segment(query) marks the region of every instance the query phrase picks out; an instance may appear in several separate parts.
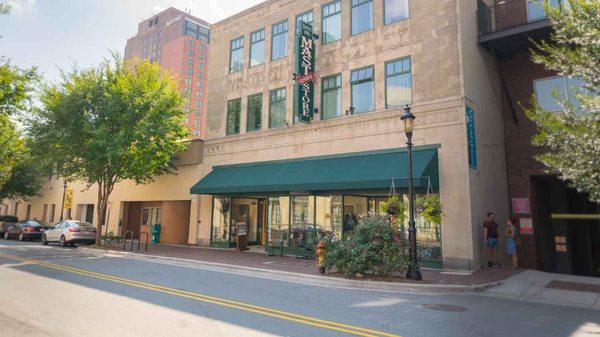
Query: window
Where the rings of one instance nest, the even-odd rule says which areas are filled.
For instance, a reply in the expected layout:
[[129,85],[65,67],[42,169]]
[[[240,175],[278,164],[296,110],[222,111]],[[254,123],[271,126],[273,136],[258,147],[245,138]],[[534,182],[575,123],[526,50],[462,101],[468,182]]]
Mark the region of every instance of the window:
[[205,59],[205,58],[203,54],[199,54],[198,56],[198,60],[199,62],[203,62]]
[[351,34],[354,35],[373,29],[373,5],[372,0],[352,0]]
[[276,60],[287,56],[287,45],[288,41],[287,40],[288,24],[287,20],[276,24],[272,25],[272,60]]
[[[545,19],[547,15],[544,9],[544,0],[527,0],[527,9],[528,21],[530,22]],[[550,6],[555,7],[560,7],[560,0],[550,0],[549,2]]]
[[390,108],[401,107],[407,104],[410,104],[412,100],[412,85],[411,62],[410,58],[406,58],[397,60],[386,63],[386,108]]
[[329,4],[323,5],[322,9],[322,13],[323,19],[322,18],[323,44],[325,44],[340,40],[341,38],[341,1],[336,1]]
[[286,88],[281,88],[279,89],[271,90],[270,95],[269,118],[269,128],[276,128],[281,127],[285,125],[286,103]]
[[243,68],[243,58],[244,36],[238,38],[231,41],[230,64],[230,73],[241,71]]
[[190,118],[189,117],[185,117],[184,122],[184,124],[188,125],[190,122]]
[[188,77],[192,77],[193,75],[193,69],[191,68],[186,68],[186,76]]
[[199,79],[197,80],[201,80],[203,77],[203,72],[198,72],[197,78]]
[[193,133],[194,136],[198,136],[199,134],[199,130],[197,129],[195,129]]
[[205,45],[200,45],[199,47],[199,51],[201,52],[205,52],[206,50],[206,49]]
[[195,41],[193,40],[189,40],[188,43],[188,47],[190,48],[194,48],[195,46]]
[[262,93],[248,96],[247,119],[247,132],[260,130],[261,128],[262,109],[263,97]]
[[192,59],[187,59],[187,66],[189,67],[193,67],[194,65],[194,60]]
[[195,54],[193,49],[188,49],[187,52],[187,56],[193,58]]
[[385,0],[384,5],[384,22],[386,25],[406,19],[409,17],[409,0]]
[[199,81],[197,83],[197,87],[199,90],[203,88],[203,82]]
[[197,130],[200,126],[200,121],[201,120],[198,119],[194,120],[194,125]]
[[200,63],[198,67],[198,68],[200,71],[204,70],[205,66],[203,63]]
[[335,75],[323,78],[322,83],[322,119],[327,119],[335,117],[341,116],[342,107],[341,96],[341,75],[337,74],[339,75]]
[[255,32],[251,34],[250,58],[250,66],[258,65],[264,63],[265,41],[265,29],[260,30]]
[[192,79],[190,78],[186,78],[185,81],[185,85],[186,87],[190,87],[192,84]]
[[536,98],[541,108],[548,111],[560,111],[564,109],[561,105],[561,101],[566,101],[578,108],[581,104],[576,97],[577,94],[593,94],[584,88],[584,82],[578,78],[570,78],[562,76],[556,76],[547,78],[539,79],[534,81],[534,86]]
[[240,133],[240,122],[241,102],[241,98],[237,98],[239,99],[228,100],[227,116],[226,135],[231,135]]
[[354,70],[351,73],[351,82],[352,104],[355,113],[360,113],[372,111],[375,109],[374,98],[374,78],[373,65],[365,68]]
[[[312,24],[314,20],[314,14],[312,10],[296,16],[296,28],[297,28],[298,27],[300,22],[304,22]],[[297,33],[297,29],[296,29],[296,33]]]

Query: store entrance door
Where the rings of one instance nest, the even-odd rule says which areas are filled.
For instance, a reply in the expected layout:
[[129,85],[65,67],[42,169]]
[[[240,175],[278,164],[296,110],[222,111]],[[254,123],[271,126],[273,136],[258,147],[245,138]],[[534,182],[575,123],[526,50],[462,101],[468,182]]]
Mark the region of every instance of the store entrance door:
[[[247,230],[247,245],[264,245],[266,242],[266,236],[265,221],[264,217],[265,213],[264,208],[266,203],[264,198],[242,198],[234,197],[232,200],[232,224],[238,224],[245,223]],[[235,236],[235,231],[231,241],[236,242],[237,238]]]

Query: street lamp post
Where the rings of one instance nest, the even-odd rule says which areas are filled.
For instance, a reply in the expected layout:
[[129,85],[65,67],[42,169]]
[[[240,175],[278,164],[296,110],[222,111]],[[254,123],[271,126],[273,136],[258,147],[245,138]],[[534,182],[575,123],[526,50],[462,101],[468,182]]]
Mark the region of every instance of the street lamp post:
[[66,191],[67,187],[67,182],[65,178],[63,188],[63,193],[61,209],[60,221],[63,221],[64,213],[64,207]]
[[417,256],[416,234],[416,230],[414,216],[414,206],[413,183],[412,151],[412,136],[414,128],[414,123],[415,117],[412,113],[409,105],[407,104],[401,119],[404,123],[404,128],[407,138],[407,143],[409,164],[408,171],[409,208],[409,246],[410,262],[406,277],[412,280],[421,280],[422,276],[418,265]]

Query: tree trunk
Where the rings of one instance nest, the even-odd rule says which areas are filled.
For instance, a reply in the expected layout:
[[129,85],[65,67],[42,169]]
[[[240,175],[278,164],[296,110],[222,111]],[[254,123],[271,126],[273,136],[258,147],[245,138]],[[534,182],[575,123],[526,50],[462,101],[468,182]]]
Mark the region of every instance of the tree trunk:
[[102,232],[103,226],[105,225],[106,219],[108,198],[110,194],[109,190],[106,188],[106,184],[98,183],[98,200],[97,198],[98,209],[97,210],[98,220],[96,228],[96,246],[101,246]]

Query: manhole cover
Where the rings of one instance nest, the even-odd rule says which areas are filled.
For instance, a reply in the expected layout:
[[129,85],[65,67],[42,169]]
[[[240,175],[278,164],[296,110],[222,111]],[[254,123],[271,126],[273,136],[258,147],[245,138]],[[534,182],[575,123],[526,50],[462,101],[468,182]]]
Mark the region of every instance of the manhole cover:
[[459,312],[466,311],[466,308],[460,306],[447,304],[441,304],[434,303],[430,304],[424,304],[423,307],[427,309],[441,311],[455,312]]

